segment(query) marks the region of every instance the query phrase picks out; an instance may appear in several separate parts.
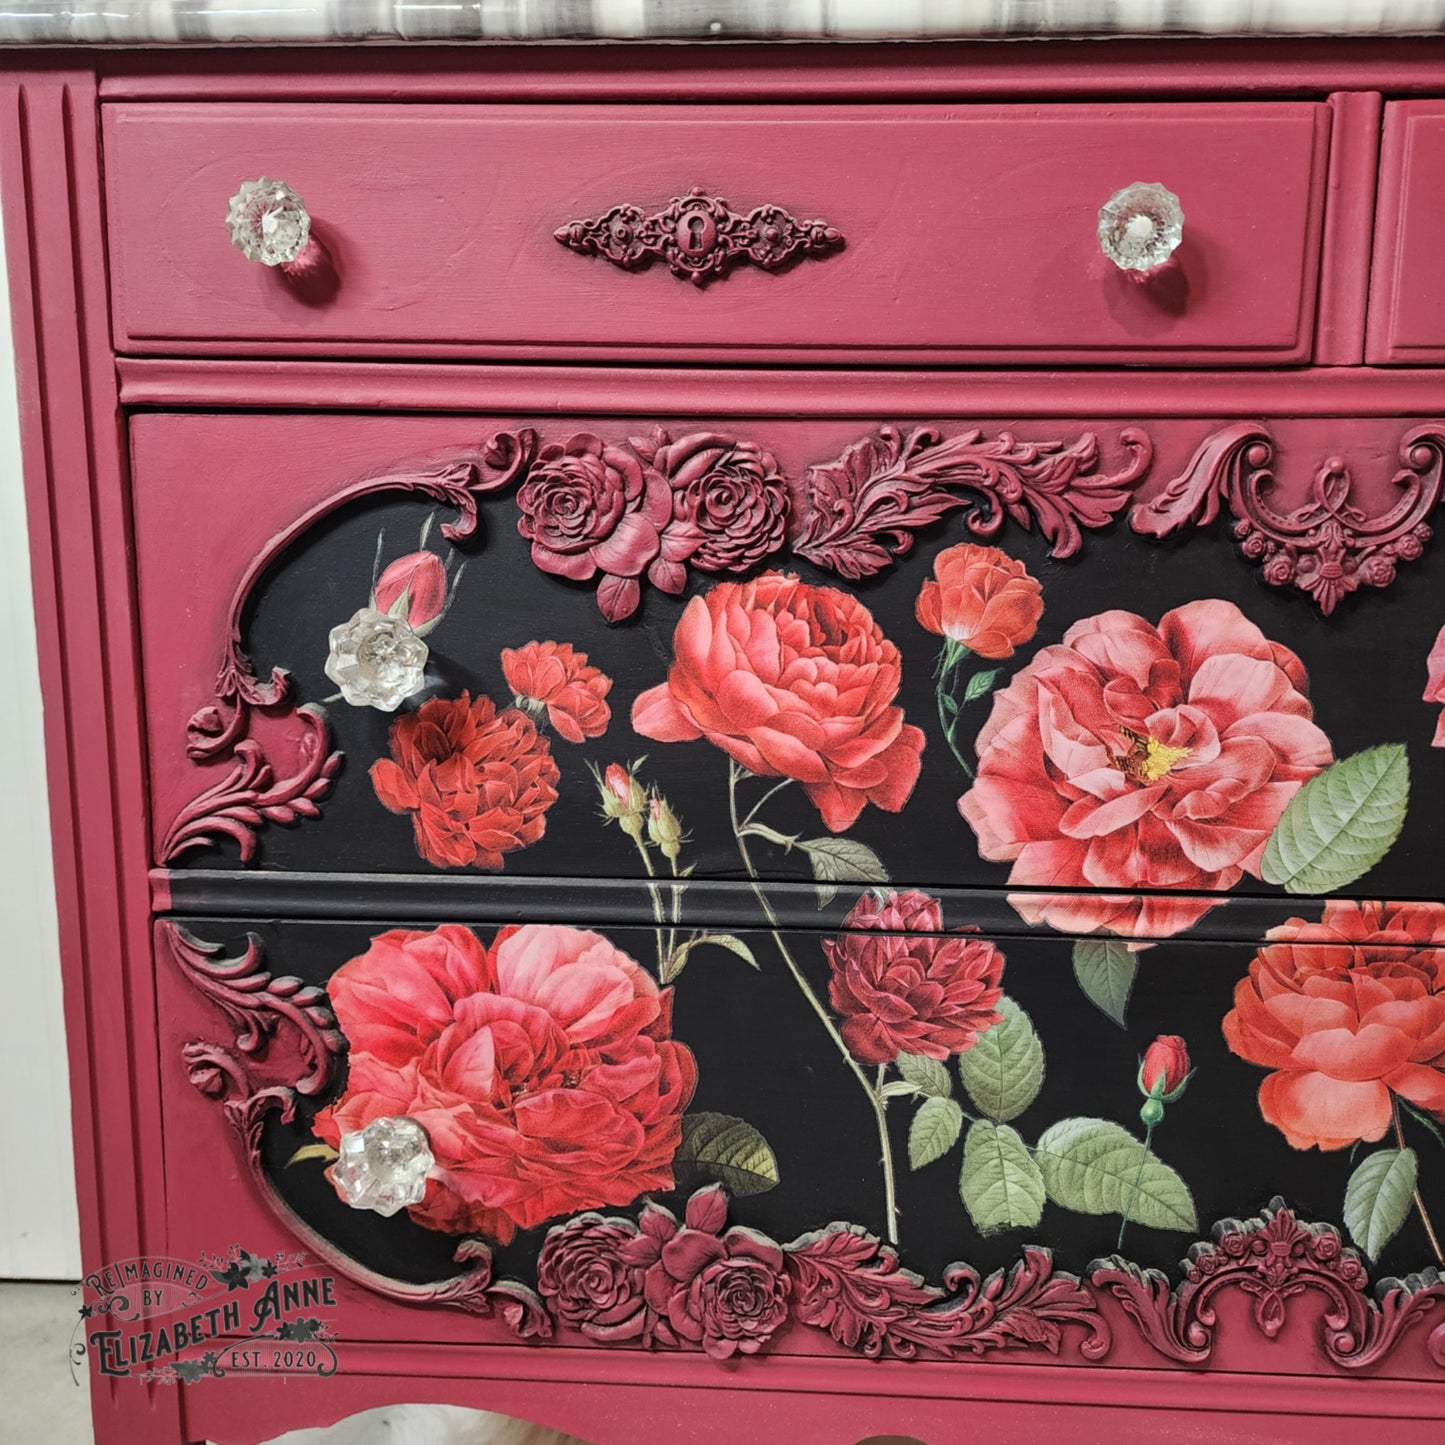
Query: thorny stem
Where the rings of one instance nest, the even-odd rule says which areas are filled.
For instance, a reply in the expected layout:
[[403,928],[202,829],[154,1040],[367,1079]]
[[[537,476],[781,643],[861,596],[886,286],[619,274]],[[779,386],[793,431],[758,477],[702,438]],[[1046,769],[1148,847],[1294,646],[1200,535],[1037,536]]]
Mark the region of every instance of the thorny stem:
[[1146,1125],[1146,1132],[1138,1168],[1123,1210],[1116,1248],[1122,1250],[1129,1217],[1149,1154],[1155,1125],[1151,1123]]
[[[1413,1192],[1413,1200],[1438,1264],[1445,1265],[1445,1256],[1417,1184]],[[1397,1145],[1402,1150],[1406,1147],[1400,1117],[1398,1100],[1392,1100],[1392,1116]]]
[[782,937],[778,918],[761,886],[747,847],[743,821],[739,818],[737,800],[738,765],[729,759],[729,804],[732,826],[742,862],[749,876],[754,894],[770,926],[771,936],[780,955],[807,1002],[817,1016],[845,1062],[862,1087],[874,1112],[880,1144],[884,1182],[888,1240],[891,1245],[898,1245],[898,1231],[895,1175],[887,1126],[885,1102],[881,1096],[882,1072],[876,1089],[851,1053],[824,1005],[815,992]]
[[954,735],[958,720],[957,710],[950,721],[945,706],[945,697],[951,697],[950,681],[964,658],[970,655],[968,649],[946,638],[939,656],[937,672],[936,700],[940,725],[945,739],[953,755],[971,781],[974,777],[974,771],[957,746]]
[[[655,932],[658,955],[659,975],[665,973],[672,951],[665,943],[663,927],[666,922],[666,916],[660,893],[654,881],[649,881],[647,887],[651,899],[656,926]],[[649,880],[653,880],[656,876],[647,846],[639,834],[629,833],[642,859]]]
[[792,779],[784,779],[762,795],[743,820],[743,826],[745,827],[752,822],[762,807],[766,803],[779,792],[791,784]]

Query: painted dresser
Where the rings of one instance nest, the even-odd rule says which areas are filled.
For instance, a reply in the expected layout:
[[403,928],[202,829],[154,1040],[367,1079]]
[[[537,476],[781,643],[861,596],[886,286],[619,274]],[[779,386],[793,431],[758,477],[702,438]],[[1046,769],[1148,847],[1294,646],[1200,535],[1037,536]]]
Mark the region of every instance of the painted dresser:
[[0,139],[42,644],[88,1278],[75,1343],[103,1445],[253,1442],[390,1401],[471,1404],[566,1429],[599,1445],[850,1445],[876,1435],[955,1440],[1437,1442],[1445,1425],[1445,831],[1445,558],[1431,538],[1445,463],[1445,41],[1414,38],[438,48],[14,49],[5,58]]

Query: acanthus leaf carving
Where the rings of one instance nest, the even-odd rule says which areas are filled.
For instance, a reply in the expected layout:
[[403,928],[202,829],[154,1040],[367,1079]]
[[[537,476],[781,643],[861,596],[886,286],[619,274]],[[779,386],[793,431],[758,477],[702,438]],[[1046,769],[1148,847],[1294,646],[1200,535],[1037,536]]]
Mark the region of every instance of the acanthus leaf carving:
[[[1088,1277],[1095,1288],[1108,1290],[1137,1324],[1147,1343],[1168,1358],[1194,1366],[1208,1363],[1214,1347],[1216,1324],[1215,1297],[1223,1290],[1239,1289],[1251,1297],[1254,1324],[1267,1341],[1275,1339],[1287,1321],[1291,1300],[1310,1292],[1325,1296],[1319,1339],[1330,1362],[1354,1371],[1378,1363],[1396,1346],[1407,1327],[1445,1303],[1445,1280],[1432,1268],[1404,1280],[1386,1279],[1370,1294],[1367,1272],[1358,1252],[1344,1245],[1338,1230],[1328,1224],[1303,1224],[1278,1196],[1256,1219],[1220,1221],[1211,1242],[1194,1244],[1183,1264],[1183,1281],[1175,1291],[1159,1270],[1141,1268],[1116,1256],[1091,1264]],[[1434,1363],[1445,1368],[1445,1323],[1431,1333],[1426,1349]]]
[[598,217],[571,221],[556,229],[554,239],[581,255],[597,255],[625,270],[639,270],[660,259],[674,275],[701,286],[726,274],[734,265],[747,262],[769,271],[780,269],[801,255],[823,256],[845,244],[840,231],[820,220],[799,220],[777,204],[761,204],[745,215],[732,210],[726,200],[697,187],[651,215],[633,203],[618,204]]
[[796,497],[790,540],[794,553],[853,581],[877,573],[911,549],[912,533],[957,508],[972,508],[966,524],[974,534],[992,538],[1009,518],[1026,528],[1036,525],[1057,558],[1072,556],[1082,543],[1082,529],[1103,528],[1124,505],[1152,459],[1152,445],[1143,431],[1126,427],[1119,438],[1128,455],[1118,472],[1100,473],[1097,436],[1087,432],[1071,443],[1022,441],[1007,431],[989,439],[978,428],[948,438],[931,426],[905,433],[886,425],[875,434],[852,445],[835,461],[810,467]]
[[1315,471],[1308,500],[1289,513],[1278,511],[1267,498],[1274,485],[1275,440],[1263,424],[1248,422],[1225,428],[1204,439],[1183,471],[1150,500],[1132,508],[1130,519],[1134,531],[1161,539],[1189,524],[1207,526],[1227,507],[1234,519],[1233,533],[1244,555],[1259,564],[1265,581],[1274,586],[1293,586],[1309,595],[1327,616],[1345,596],[1364,586],[1385,587],[1394,582],[1398,563],[1418,560],[1432,534],[1428,519],[1441,499],[1445,455],[1445,426],[1435,422],[1412,429],[1399,444],[1400,466],[1388,484],[1396,499],[1379,511],[1367,511],[1353,500],[1357,485],[1349,468],[1340,457],[1327,457]]

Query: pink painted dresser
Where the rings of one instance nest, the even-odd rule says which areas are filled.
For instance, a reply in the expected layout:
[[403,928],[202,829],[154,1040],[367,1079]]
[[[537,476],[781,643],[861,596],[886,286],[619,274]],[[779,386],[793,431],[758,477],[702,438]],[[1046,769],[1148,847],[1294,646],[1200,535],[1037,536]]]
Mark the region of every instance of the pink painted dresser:
[[879,1435],[921,1441],[1438,1443],[1445,1425],[1445,557],[1432,537],[1445,471],[1445,40],[1401,39],[373,48],[13,49],[0,64],[0,152],[40,625],[87,1277],[73,1345],[103,1445],[245,1445],[381,1404],[420,1400],[498,1410],[606,1445],[853,1445]]

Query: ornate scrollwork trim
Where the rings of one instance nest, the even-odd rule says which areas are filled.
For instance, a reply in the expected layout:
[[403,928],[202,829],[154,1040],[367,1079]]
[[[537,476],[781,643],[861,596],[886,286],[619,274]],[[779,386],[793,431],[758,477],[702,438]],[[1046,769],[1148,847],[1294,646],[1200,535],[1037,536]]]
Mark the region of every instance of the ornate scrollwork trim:
[[1275,586],[1293,586],[1310,596],[1328,616],[1345,596],[1364,586],[1385,587],[1394,582],[1398,563],[1419,559],[1432,534],[1428,519],[1441,499],[1445,454],[1445,424],[1434,422],[1414,428],[1399,443],[1400,466],[1389,483],[1397,499],[1376,514],[1354,503],[1355,478],[1340,457],[1329,457],[1316,469],[1309,500],[1289,513],[1277,511],[1267,499],[1274,484],[1275,441],[1262,424],[1241,422],[1211,435],[1200,445],[1184,471],[1151,500],[1134,506],[1129,517],[1135,531],[1161,539],[1188,524],[1209,525],[1226,505],[1235,519],[1233,533],[1244,555],[1259,564],[1265,581]]
[[735,264],[750,263],[768,271],[780,269],[801,255],[821,256],[844,245],[841,232],[820,220],[800,221],[778,205],[762,204],[745,215],[732,210],[726,200],[697,187],[652,215],[633,203],[618,204],[596,218],[571,221],[555,230],[555,240],[582,255],[598,255],[624,270],[639,270],[660,259],[674,275],[701,286],[726,274]]
[[[1183,1281],[1175,1291],[1161,1271],[1142,1268],[1116,1256],[1090,1265],[1090,1283],[1114,1295],[1154,1349],[1172,1360],[1193,1365],[1207,1364],[1214,1348],[1216,1324],[1215,1297],[1223,1290],[1240,1289],[1253,1299],[1253,1323],[1267,1340],[1275,1339],[1285,1324],[1291,1300],[1310,1291],[1325,1296],[1319,1335],[1327,1359],[1343,1369],[1356,1370],[1378,1363],[1396,1346],[1407,1327],[1445,1303],[1445,1283],[1434,1268],[1404,1279],[1383,1279],[1371,1298],[1365,1265],[1357,1252],[1345,1246],[1337,1229],[1327,1224],[1302,1224],[1277,1196],[1258,1218],[1243,1221],[1228,1219],[1215,1226],[1212,1242],[1194,1244],[1183,1264]],[[1433,1363],[1445,1368],[1445,1322],[1431,1332],[1426,1348]]]

